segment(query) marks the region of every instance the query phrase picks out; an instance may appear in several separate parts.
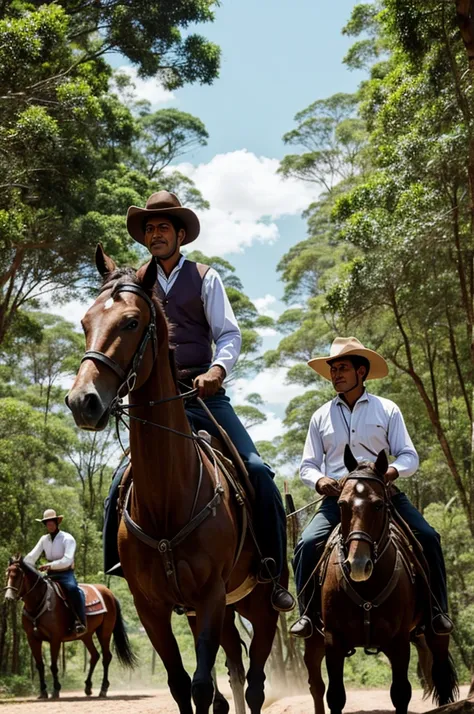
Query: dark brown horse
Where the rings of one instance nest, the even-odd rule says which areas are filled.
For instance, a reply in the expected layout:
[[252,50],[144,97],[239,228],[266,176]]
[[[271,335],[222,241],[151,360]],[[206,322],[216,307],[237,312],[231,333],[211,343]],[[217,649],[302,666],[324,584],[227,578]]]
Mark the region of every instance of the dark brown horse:
[[326,557],[322,557],[322,616],[324,627],[324,638],[317,630],[305,643],[305,657],[316,714],[324,714],[324,685],[321,675],[321,663],[325,655],[329,681],[327,699],[331,714],[342,714],[346,699],[343,679],[344,659],[358,647],[363,647],[369,652],[374,649],[383,652],[389,659],[392,669],[391,698],[397,714],[406,714],[411,696],[411,687],[408,677],[411,641],[416,645],[426,694],[432,693],[437,705],[453,702],[458,693],[457,678],[449,652],[449,636],[436,636],[428,625],[424,634],[419,626],[431,618],[425,616],[429,601],[429,590],[404,533],[397,526],[392,516],[388,487],[383,478],[389,463],[383,450],[374,464],[366,462],[358,463],[346,445],[345,464],[350,474],[342,481],[339,502],[342,523],[329,539]]
[[[128,528],[122,519],[119,531],[120,560],[141,620],[167,671],[170,690],[182,714],[191,714],[193,698],[197,714],[207,714],[215,696],[211,673],[220,642],[225,650],[237,714],[245,712],[243,688],[245,678],[238,631],[234,623],[234,607],[226,607],[230,596],[237,601],[235,608],[253,624],[246,698],[253,714],[259,714],[264,700],[264,667],[271,650],[278,614],[270,606],[270,585],[255,586],[256,559],[253,544],[248,535],[241,548],[243,510],[233,497],[220,468],[192,434],[182,400],[179,396],[169,356],[168,323],[154,292],[158,270],[154,260],[137,273],[130,269],[119,270],[98,246],[96,264],[105,281],[100,294],[83,319],[87,351],[67,400],[78,426],[93,430],[105,428],[117,397],[130,392],[130,445],[134,484],[128,507]],[[183,666],[179,649],[171,628],[171,615],[175,606],[183,606],[196,612],[190,621],[195,637],[197,668],[191,681]]]
[[92,638],[95,633],[102,649],[103,677],[99,697],[106,697],[109,686],[108,671],[112,656],[110,649],[110,641],[113,634],[116,653],[121,664],[128,667],[134,667],[136,663],[135,657],[132,653],[121,615],[119,603],[109,589],[100,584],[93,586],[102,596],[107,612],[87,616],[87,631],[82,635],[71,634],[74,617],[63,599],[57,595],[49,579],[31,566],[25,563],[21,557],[11,558],[7,572],[7,583],[4,596],[8,600],[22,600],[24,604],[22,623],[38,670],[40,681],[40,699],[48,699],[45,677],[45,668],[42,656],[42,642],[49,642],[51,657],[51,672],[53,676],[53,698],[58,698],[61,688],[58,678],[58,668],[57,664],[61,643],[78,639],[83,641],[90,654],[90,665],[85,685],[85,692],[89,697],[92,693],[92,675],[100,656]]

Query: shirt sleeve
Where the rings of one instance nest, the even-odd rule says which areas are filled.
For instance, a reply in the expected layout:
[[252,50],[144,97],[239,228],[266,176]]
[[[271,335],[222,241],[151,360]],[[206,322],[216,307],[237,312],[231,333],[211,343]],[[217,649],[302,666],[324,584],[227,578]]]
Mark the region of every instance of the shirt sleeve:
[[395,406],[390,417],[388,433],[388,438],[391,455],[395,457],[395,461],[390,465],[397,469],[400,477],[408,477],[415,473],[419,465],[419,458],[412,441],[408,433],[403,417],[399,408]]
[[64,550],[64,555],[59,559],[50,562],[50,568],[53,570],[63,570],[69,568],[73,565],[74,561],[74,557],[76,548],[76,541],[72,535],[68,534],[68,535],[64,540],[65,549]]
[[201,296],[207,321],[210,326],[213,339],[215,343],[215,353],[212,366],[220,365],[225,371],[228,377],[239,356],[242,342],[240,329],[220,276],[214,269],[210,268],[203,279]]
[[33,549],[23,558],[24,562],[33,567],[35,566],[37,561],[41,555],[44,549],[43,546],[43,537],[41,537]]
[[315,413],[311,419],[304,448],[302,460],[300,466],[300,476],[303,483],[314,490],[317,482],[321,478],[326,475],[321,471],[324,458],[324,453],[323,444]]

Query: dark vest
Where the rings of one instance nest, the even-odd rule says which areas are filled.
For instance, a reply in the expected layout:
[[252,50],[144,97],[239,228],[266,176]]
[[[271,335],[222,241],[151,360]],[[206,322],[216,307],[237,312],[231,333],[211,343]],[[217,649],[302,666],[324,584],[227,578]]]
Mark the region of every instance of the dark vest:
[[211,330],[205,314],[201,296],[203,280],[210,266],[185,260],[171,289],[166,296],[158,281],[158,294],[162,301],[164,310],[171,324],[172,328],[170,343],[175,349],[175,358],[178,369],[185,369],[193,367],[207,366],[211,364],[213,355]]

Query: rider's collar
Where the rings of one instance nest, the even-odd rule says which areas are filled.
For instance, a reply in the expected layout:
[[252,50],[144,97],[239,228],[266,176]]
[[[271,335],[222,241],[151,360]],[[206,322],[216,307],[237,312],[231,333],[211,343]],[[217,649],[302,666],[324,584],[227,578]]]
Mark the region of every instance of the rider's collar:
[[[362,402],[368,402],[369,400],[369,395],[366,389],[365,389],[361,396],[359,398],[354,404],[354,406],[359,403]],[[346,401],[338,394],[335,398],[335,403],[345,405],[346,407],[348,406]]]

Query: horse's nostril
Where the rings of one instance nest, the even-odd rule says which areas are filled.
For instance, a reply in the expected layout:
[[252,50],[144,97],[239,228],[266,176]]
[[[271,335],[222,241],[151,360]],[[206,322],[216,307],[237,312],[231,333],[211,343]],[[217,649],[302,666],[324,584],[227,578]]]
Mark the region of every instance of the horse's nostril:
[[102,412],[101,405],[100,401],[96,393],[92,392],[86,395],[84,399],[84,412],[91,416],[94,416]]
[[371,560],[368,560],[365,566],[365,574],[368,576],[370,576],[372,572],[373,568],[373,564]]
[[64,400],[67,407],[69,408],[69,404],[68,395],[66,395],[65,398],[65,400]]

